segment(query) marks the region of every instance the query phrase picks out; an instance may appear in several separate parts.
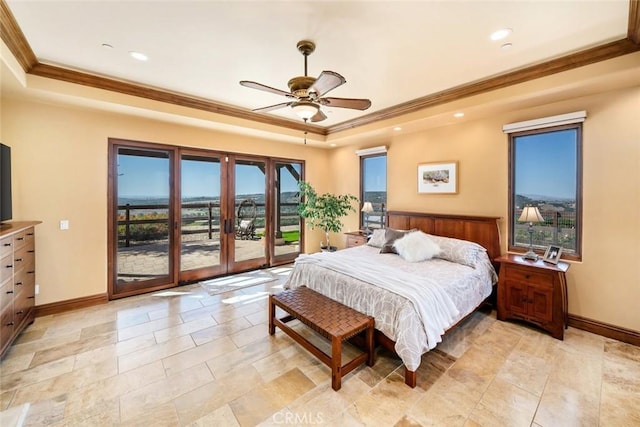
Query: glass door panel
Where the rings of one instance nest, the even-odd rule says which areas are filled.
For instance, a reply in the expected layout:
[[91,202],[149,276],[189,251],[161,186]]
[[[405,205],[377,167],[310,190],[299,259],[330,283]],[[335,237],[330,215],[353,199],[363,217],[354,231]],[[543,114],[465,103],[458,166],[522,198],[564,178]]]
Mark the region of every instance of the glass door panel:
[[116,268],[116,281],[113,293],[134,293],[163,284],[171,283],[173,259],[171,248],[172,239],[171,234],[172,215],[171,210],[171,151],[153,150],[124,147],[118,147],[116,153],[117,169],[116,184],[117,210],[117,247],[115,260]]
[[[233,197],[229,199],[234,201],[233,211],[234,221],[233,246],[233,263],[237,265],[230,270],[249,268],[266,264],[266,251],[265,242],[267,237],[265,233],[267,220],[266,213],[266,161],[240,159],[236,158],[233,167],[234,175],[232,180],[235,184]],[[246,262],[241,267],[236,264]]]
[[181,237],[180,256],[180,280],[183,281],[206,277],[222,272],[221,247],[221,161],[219,157],[199,155],[183,154],[180,162],[181,178],[180,183],[181,217],[180,233]]
[[294,259],[299,254],[301,245],[301,221],[297,212],[298,196],[298,183],[301,179],[302,167],[302,163],[276,161],[274,173],[275,173],[274,182],[275,187],[274,196],[274,223],[273,256],[275,261],[283,262]]

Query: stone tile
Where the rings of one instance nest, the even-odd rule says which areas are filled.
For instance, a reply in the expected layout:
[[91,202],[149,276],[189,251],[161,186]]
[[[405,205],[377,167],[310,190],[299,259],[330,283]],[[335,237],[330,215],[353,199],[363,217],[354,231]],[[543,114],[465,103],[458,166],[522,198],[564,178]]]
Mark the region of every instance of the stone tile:
[[175,338],[193,333],[217,325],[216,321],[211,317],[199,319],[193,321],[182,323],[175,326],[153,332],[156,342],[161,343],[173,338]]
[[72,371],[75,363],[75,356],[70,356],[52,362],[43,364],[26,370],[7,374],[0,377],[3,391],[19,388],[23,388],[42,381],[55,378]]
[[66,401],[66,395],[60,395],[51,399],[34,402],[29,404],[29,408],[23,423],[22,426],[38,426],[49,425],[63,420],[64,416],[64,409]]
[[146,427],[150,426],[159,427],[173,427],[180,424],[179,422],[175,408],[172,403],[166,403],[155,407],[151,410],[123,422],[120,425],[124,427]]
[[364,424],[369,426],[384,425],[393,425],[400,421],[406,412],[420,399],[422,392],[418,389],[414,389],[407,387],[404,383],[404,377],[395,373],[393,373],[378,384],[367,393],[359,398],[347,410],[353,418]]
[[251,389],[249,392],[234,400],[229,404],[236,418],[241,426],[252,426],[264,420],[274,413],[282,408],[302,394],[307,392],[315,387],[315,384],[298,369],[294,369],[277,378],[256,388]]
[[193,347],[163,359],[162,360],[166,375],[170,376],[188,368],[198,365],[216,357],[234,350],[237,348],[230,338],[224,337],[217,340],[199,346]]
[[[120,396],[120,403],[121,421],[127,421],[141,419],[141,416],[155,411],[155,409],[170,402],[178,397],[214,380],[212,375],[205,364],[201,364],[137,389],[129,393]],[[171,407],[175,410],[172,402]]]
[[119,420],[119,397],[132,391],[143,387],[151,383],[157,382],[166,378],[162,363],[158,361],[127,372],[106,378],[92,383],[80,388],[74,388],[67,393],[67,404],[65,410],[65,416],[71,416],[81,413],[86,414],[99,413],[106,403],[110,402],[116,405]]
[[104,362],[82,368],[39,381],[29,385],[21,387],[17,392],[13,400],[12,404],[18,404],[41,401],[54,398],[67,393],[74,388],[81,388],[96,381],[113,376],[117,374],[117,362],[114,358]]
[[189,427],[207,427],[214,426],[237,427],[241,426],[239,425],[229,405],[225,405],[221,407],[195,421],[186,425]]
[[118,340],[121,341],[161,330],[183,323],[181,318],[178,314],[173,316],[138,324],[137,325],[118,329]]
[[517,350],[515,350],[509,356],[500,370],[497,375],[497,379],[508,382],[539,397],[541,396],[552,368],[550,364],[545,360]]
[[476,406],[482,397],[483,393],[468,387],[452,378],[444,374],[438,381],[424,393],[411,409],[407,413],[411,418],[420,424],[426,426],[459,426],[463,425],[465,421]]
[[198,420],[226,405],[230,402],[238,398],[253,389],[259,387],[264,384],[260,376],[255,369],[250,366],[242,366],[230,372],[226,375],[214,381],[208,383],[192,391],[184,394],[174,400],[181,424],[187,424]]
[[549,380],[539,403],[534,422],[542,426],[597,426],[599,419],[599,402],[597,397],[580,391],[553,380]]
[[102,347],[104,347],[117,342],[117,336],[115,331],[107,334],[79,340],[36,352],[31,363],[31,367],[37,366],[41,364],[46,363],[72,355]]
[[475,343],[445,374],[455,379],[474,391],[484,392],[497,374],[505,361],[499,354],[492,353],[490,349],[479,348]]
[[250,322],[242,317],[211,327],[207,328],[191,333],[192,338],[197,345],[200,345],[213,340],[226,336],[232,335],[242,330],[252,326]]
[[122,373],[155,361],[160,360],[188,349],[196,346],[189,335],[181,337],[177,338],[141,350],[118,357],[119,372]]
[[520,426],[530,426],[534,416],[539,400],[538,396],[522,389],[508,382],[496,378],[491,384],[476,407],[471,413],[469,419],[475,421],[480,425],[485,427]]

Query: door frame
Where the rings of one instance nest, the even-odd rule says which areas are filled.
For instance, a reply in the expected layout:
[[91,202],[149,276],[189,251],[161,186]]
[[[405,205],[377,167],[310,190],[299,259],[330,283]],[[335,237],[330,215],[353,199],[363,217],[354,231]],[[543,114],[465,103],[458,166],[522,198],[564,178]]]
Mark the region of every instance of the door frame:
[[[187,147],[115,138],[108,138],[107,229],[107,270],[108,296],[109,300],[175,287],[181,284],[218,276],[265,267],[291,263],[304,248],[304,226],[301,220],[300,231],[299,250],[294,253],[275,256],[275,231],[274,227],[275,213],[275,164],[286,162],[300,163],[301,167],[301,180],[305,180],[305,160],[226,152],[212,149]],[[148,280],[149,286],[118,292],[117,279],[117,255],[118,251],[117,226],[118,213],[117,192],[117,152],[120,147],[165,151],[169,153],[170,179],[169,177],[170,191],[168,221],[171,231],[169,235],[169,272],[166,278]],[[221,160],[220,194],[221,214],[220,222],[221,234],[220,252],[221,262],[220,266],[205,267],[182,272],[180,268],[181,246],[181,162],[183,154],[207,157],[218,156]],[[236,221],[235,194],[235,163],[237,159],[265,162],[265,246],[264,257],[235,262],[233,258],[235,247],[235,225]],[[222,236],[223,229],[227,232]]]

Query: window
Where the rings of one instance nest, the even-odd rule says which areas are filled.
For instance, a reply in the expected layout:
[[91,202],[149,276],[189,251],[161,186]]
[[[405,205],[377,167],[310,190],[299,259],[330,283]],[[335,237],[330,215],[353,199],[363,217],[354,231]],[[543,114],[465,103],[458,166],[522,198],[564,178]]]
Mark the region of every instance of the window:
[[581,122],[526,130],[510,134],[509,149],[510,153],[509,250],[525,249],[529,247],[528,223],[519,221],[524,206],[537,206],[544,221],[533,225],[533,249],[543,253],[548,245],[558,245],[563,247],[563,257],[570,259],[581,259],[581,165],[582,125],[583,115]]
[[361,206],[366,202],[370,202],[373,208],[373,212],[360,212],[360,219],[361,229],[366,229],[383,228],[385,223],[385,217],[387,197],[387,184],[386,179],[387,159],[386,152],[379,154],[361,156],[360,160],[361,164],[361,182],[360,186],[361,190],[360,196]]

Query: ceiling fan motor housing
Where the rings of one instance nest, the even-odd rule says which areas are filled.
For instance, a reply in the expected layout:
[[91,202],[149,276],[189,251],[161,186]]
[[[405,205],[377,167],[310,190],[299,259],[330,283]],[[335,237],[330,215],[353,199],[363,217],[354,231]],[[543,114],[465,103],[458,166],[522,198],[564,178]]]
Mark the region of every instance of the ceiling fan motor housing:
[[288,86],[291,92],[295,97],[300,98],[309,98],[311,94],[307,91],[313,84],[316,80],[316,78],[305,76],[299,76],[293,78],[288,81]]

